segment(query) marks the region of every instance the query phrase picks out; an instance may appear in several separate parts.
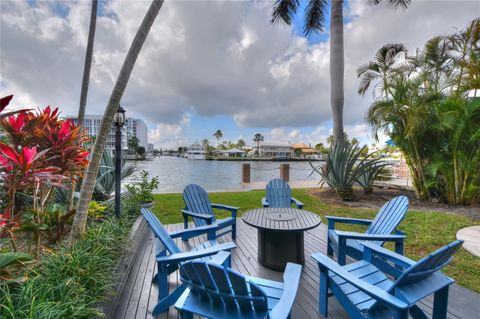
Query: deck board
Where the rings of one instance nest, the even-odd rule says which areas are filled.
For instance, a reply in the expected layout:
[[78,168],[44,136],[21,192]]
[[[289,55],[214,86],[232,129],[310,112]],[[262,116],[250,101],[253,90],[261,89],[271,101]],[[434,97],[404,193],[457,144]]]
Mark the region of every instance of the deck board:
[[[153,318],[152,311],[158,298],[158,290],[157,285],[151,283],[156,270],[156,265],[154,261],[154,240],[150,234],[140,247],[143,251],[139,253],[129,277],[119,298],[120,300],[112,318],[119,319],[136,319]],[[308,256],[317,251],[326,253],[326,226],[322,223],[320,226],[305,233],[305,263],[302,274],[300,286],[292,313],[292,318],[323,318],[318,312],[318,294],[319,276],[317,264]],[[237,247],[232,254],[232,267],[237,270],[247,275],[266,278],[273,280],[282,280],[282,273],[270,270],[260,265],[257,260],[257,233],[256,229],[245,224],[242,220],[237,219]],[[477,318],[480,311],[480,294],[455,284],[452,284],[449,295],[449,309],[448,318],[457,319]],[[329,298],[329,318],[349,318],[335,298]],[[184,242],[176,238],[177,243],[185,252],[206,240],[204,235]],[[158,315],[156,319],[166,319],[179,318],[178,314],[172,306],[169,311]],[[427,314],[431,314],[433,297],[428,297],[421,302],[420,307],[425,310]],[[178,272],[170,276],[169,281],[171,291],[177,286],[179,281]],[[172,224],[167,226],[168,232],[183,229],[183,224]],[[219,239],[219,242],[226,242],[230,240],[230,236],[226,235]]]

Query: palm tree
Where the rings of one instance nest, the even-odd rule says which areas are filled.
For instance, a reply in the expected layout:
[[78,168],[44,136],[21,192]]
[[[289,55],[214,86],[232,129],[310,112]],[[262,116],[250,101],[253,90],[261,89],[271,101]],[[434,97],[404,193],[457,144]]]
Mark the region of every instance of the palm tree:
[[92,197],[96,178],[108,135],[111,130],[113,119],[121,100],[139,53],[157,16],[159,11],[163,4],[164,0],[153,0],[133,40],[121,69],[116,82],[109,99],[101,124],[100,130],[97,136],[88,167],[82,184],[76,212],[72,226],[71,237],[75,239],[83,235],[86,223],[89,203]]
[[[343,0],[330,0],[331,5],[330,34],[330,68],[331,90],[331,102],[333,125],[333,135],[335,141],[341,141],[344,133],[343,128],[344,81],[344,56],[343,33]],[[307,4],[305,9],[304,24],[304,35],[308,37],[314,32],[320,32],[324,30],[324,26],[326,18],[328,0],[306,0]],[[274,23],[282,22],[288,25],[292,23],[294,16],[297,12],[300,2],[299,0],[276,0],[273,9],[271,22]],[[393,8],[407,8],[412,0],[388,0],[390,4]],[[375,6],[383,0],[370,0]]]
[[219,142],[220,138],[224,137],[223,136],[223,132],[219,129],[212,135],[217,139],[217,149],[219,146]]
[[388,44],[379,49],[375,55],[374,59],[363,65],[357,69],[357,75],[360,79],[360,83],[358,93],[363,96],[370,86],[373,81],[378,81],[372,91],[375,97],[388,99],[389,95],[389,89],[388,85],[390,77],[394,75],[396,71],[394,67],[399,61],[403,53],[406,55],[407,50],[404,45],[395,43],[396,44]]
[[262,134],[258,133],[257,132],[254,136],[253,140],[256,144],[257,142],[257,150],[256,152],[258,156],[259,153],[259,148],[260,142],[264,141],[264,136]]
[[239,139],[237,143],[237,147],[240,149],[243,149],[245,146],[245,141],[243,139]]
[[86,52],[84,65],[84,69],[82,83],[79,108],[78,115],[78,125],[83,126],[84,119],[86,107],[90,74],[93,52],[94,41],[96,26],[98,0],[92,0],[92,4],[90,21]]
[[208,148],[209,144],[209,140],[207,139],[203,139],[201,142],[202,146],[206,149]]

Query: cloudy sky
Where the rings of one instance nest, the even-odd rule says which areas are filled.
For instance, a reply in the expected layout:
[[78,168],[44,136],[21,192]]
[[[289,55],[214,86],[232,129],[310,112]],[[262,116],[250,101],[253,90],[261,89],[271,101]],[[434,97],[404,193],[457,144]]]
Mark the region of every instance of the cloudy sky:
[[[249,143],[255,133],[262,132],[267,140],[315,143],[323,141],[331,132],[331,115],[329,99],[329,30],[308,39],[302,36],[301,14],[291,27],[269,24],[273,1],[165,1],[140,55],[121,103],[129,116],[142,118],[149,124],[149,139],[159,147],[178,147],[208,138],[213,141],[213,132],[220,128],[224,133],[224,139],[235,141],[242,137]],[[90,1],[45,1],[1,0],[0,5],[0,96],[14,94],[13,106],[58,106],[64,114],[77,114],[90,12]],[[401,42],[413,50],[433,36],[464,28],[480,11],[480,0],[465,1],[451,0],[428,1],[414,0],[409,10],[393,10],[386,4],[371,6],[365,1],[350,1],[345,2],[345,126],[348,134],[367,142],[372,134],[362,118],[372,98],[357,96],[356,68],[370,59],[378,48],[386,43]],[[100,3],[87,108],[89,114],[102,114],[128,48],[150,2],[138,0],[109,0]]]

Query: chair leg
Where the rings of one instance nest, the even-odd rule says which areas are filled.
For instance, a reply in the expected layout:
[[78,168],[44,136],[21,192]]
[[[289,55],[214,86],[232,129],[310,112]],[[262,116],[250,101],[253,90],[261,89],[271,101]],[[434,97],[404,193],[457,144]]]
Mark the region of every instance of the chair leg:
[[449,286],[447,286],[435,292],[434,296],[433,311],[433,319],[446,319],[447,317],[448,301],[448,296]]
[[193,314],[189,312],[185,311],[181,310],[183,311],[180,311],[180,318],[183,319],[193,319]]
[[396,312],[395,311],[394,319],[408,319],[408,309],[404,310],[400,310]]
[[339,237],[338,246],[338,250],[337,254],[338,258],[338,264],[342,266],[344,266],[346,263],[346,239],[343,237]]
[[332,257],[334,252],[333,249],[331,241],[330,236],[329,237],[327,233],[327,255],[331,257]]
[[[183,217],[184,223],[184,229],[188,229],[188,216],[184,215]],[[183,236],[182,235],[182,240],[184,241],[188,241],[188,238]]]
[[180,284],[169,296],[167,291],[167,296],[166,296],[160,300],[154,308],[152,312],[153,315],[156,315],[160,313],[164,312],[168,310],[170,306],[174,305],[175,303],[183,293],[186,290],[187,286],[183,284]]
[[231,235],[233,240],[236,240],[236,223],[235,223],[231,225],[232,229],[232,233]]
[[416,305],[413,305],[413,306],[409,308],[409,313],[412,318],[417,319],[428,319],[427,315]]
[[327,317],[328,313],[328,269],[322,265],[320,263],[319,265],[320,270],[319,293],[319,311],[322,316]]

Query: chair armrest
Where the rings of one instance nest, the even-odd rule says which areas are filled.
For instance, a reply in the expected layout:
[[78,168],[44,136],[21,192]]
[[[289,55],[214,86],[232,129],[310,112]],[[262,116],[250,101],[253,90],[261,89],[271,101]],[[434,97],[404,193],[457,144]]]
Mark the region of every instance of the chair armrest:
[[169,234],[171,238],[175,238],[182,237],[183,239],[187,238],[191,238],[195,237],[208,233],[212,231],[216,231],[217,227],[216,223],[213,225],[208,225],[197,227],[190,229],[186,229],[169,233]]
[[364,247],[364,260],[371,261],[371,257],[376,256],[387,259],[391,261],[397,265],[404,267],[409,267],[416,263],[415,261],[382,247],[381,246],[366,242],[361,243]]
[[177,263],[189,260],[197,259],[203,257],[214,255],[221,251],[231,250],[237,247],[232,241],[227,243],[219,244],[202,250],[183,253],[178,253],[166,256],[157,256],[156,259],[157,262],[163,264],[168,264]]
[[267,197],[263,197],[262,200],[262,206],[265,207],[269,207],[269,204],[266,198]]
[[211,207],[214,208],[225,210],[227,210],[233,212],[237,212],[239,208],[240,207],[228,206],[230,205],[216,204],[211,204]]
[[407,309],[409,305],[403,301],[399,299],[385,291],[369,283],[354,276],[348,272],[341,266],[325,255],[321,253],[316,253],[310,256],[315,260],[320,265],[321,265],[337,275],[342,278],[349,283],[373,298],[393,307],[397,309]]
[[215,217],[213,215],[201,214],[196,213],[183,209],[185,210],[181,210],[181,211],[185,218],[185,215],[188,216],[203,219],[209,221],[213,221],[211,220]]
[[294,203],[299,209],[303,209],[304,205],[302,202],[297,199],[293,197],[291,197],[291,203]]
[[353,232],[345,231],[335,230],[335,233],[340,237],[344,237],[348,239],[365,240],[391,241],[403,241],[406,237],[405,235],[401,235],[379,234],[369,234]]
[[328,229],[334,229],[335,227],[335,223],[353,224],[366,225],[370,225],[372,222],[372,220],[365,219],[351,218],[332,216],[326,216],[326,217],[328,221]]
[[293,306],[300,282],[302,267],[301,265],[288,262],[283,275],[283,283],[284,289],[280,298],[278,302],[272,310],[269,318],[276,319],[283,319],[288,318],[289,315]]

